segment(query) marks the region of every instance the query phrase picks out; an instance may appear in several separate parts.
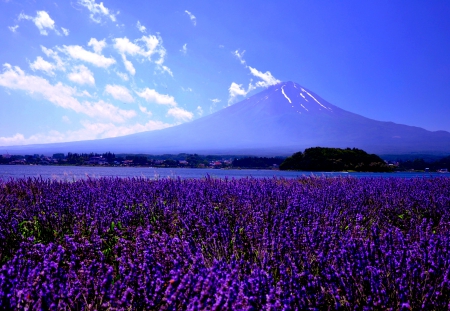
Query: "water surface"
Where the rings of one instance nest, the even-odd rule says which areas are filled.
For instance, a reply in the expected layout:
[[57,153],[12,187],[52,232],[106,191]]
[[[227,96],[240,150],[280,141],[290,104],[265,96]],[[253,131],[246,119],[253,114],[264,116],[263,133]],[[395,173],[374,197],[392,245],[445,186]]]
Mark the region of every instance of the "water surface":
[[264,170],[244,169],[240,170],[236,169],[208,169],[186,168],[166,168],[144,167],[98,167],[76,166],[42,166],[20,165],[0,165],[0,179],[6,180],[11,179],[34,177],[41,177],[45,179],[64,180],[76,180],[88,178],[111,177],[118,177],[122,178],[133,177],[141,177],[153,179],[164,178],[203,178],[209,176],[216,178],[245,178],[249,177],[258,178],[297,178],[306,176],[345,177],[381,177],[386,178],[390,177],[411,178],[417,178],[450,177],[450,174],[434,173],[412,172],[378,173],[356,173],[334,172],[319,172]]

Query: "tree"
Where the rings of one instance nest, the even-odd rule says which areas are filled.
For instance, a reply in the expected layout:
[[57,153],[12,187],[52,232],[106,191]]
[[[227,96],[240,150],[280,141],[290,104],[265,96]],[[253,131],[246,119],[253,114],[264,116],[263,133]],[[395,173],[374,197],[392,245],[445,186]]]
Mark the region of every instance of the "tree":
[[374,172],[385,172],[390,171],[389,167],[381,158],[374,154],[369,154],[362,150],[355,148],[352,149],[348,148],[344,149],[334,148],[316,147],[305,149],[304,153],[298,152],[287,158],[280,166],[280,170],[295,170],[318,171],[349,171],[347,170]]

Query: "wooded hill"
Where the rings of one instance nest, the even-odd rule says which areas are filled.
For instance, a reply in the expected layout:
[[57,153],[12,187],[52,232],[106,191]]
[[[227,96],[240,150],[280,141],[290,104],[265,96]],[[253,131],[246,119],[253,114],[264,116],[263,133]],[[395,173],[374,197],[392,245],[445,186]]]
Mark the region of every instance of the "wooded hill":
[[280,166],[280,170],[322,171],[350,171],[373,172],[387,172],[391,170],[387,164],[378,156],[374,154],[369,154],[361,149],[353,148],[339,149],[341,148],[333,148],[316,147],[305,149],[304,153],[298,152],[287,158]]

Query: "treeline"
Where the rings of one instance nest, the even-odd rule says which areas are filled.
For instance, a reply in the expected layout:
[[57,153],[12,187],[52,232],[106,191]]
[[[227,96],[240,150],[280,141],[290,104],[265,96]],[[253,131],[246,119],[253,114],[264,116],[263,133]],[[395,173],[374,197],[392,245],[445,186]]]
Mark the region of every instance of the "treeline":
[[[69,152],[65,158],[63,154],[54,154],[53,157],[61,161],[58,162],[64,162],[71,165],[81,165],[93,158],[95,157],[99,157],[103,159],[108,163],[116,161],[122,161],[126,159],[119,157],[118,157],[113,153],[109,152],[101,154],[95,153],[73,153]],[[62,161],[62,160],[66,160],[67,161]]]
[[115,154],[110,152],[102,153],[56,153],[51,156],[37,155],[0,155],[0,164],[29,165],[96,165],[119,166],[143,166],[166,167],[215,168],[230,168],[273,169],[278,167],[282,170],[327,171],[366,171],[370,172],[399,171],[406,171],[411,170],[432,172],[443,169],[450,169],[450,156],[443,157],[420,155],[420,158],[411,158],[415,155],[405,155],[399,156],[387,155],[388,162],[384,161],[377,155],[369,154],[362,150],[354,148],[345,149],[316,147],[307,149],[303,152],[298,152],[287,158],[281,157],[265,157],[226,155],[203,155],[182,153],[178,154],[149,155],[145,154]]
[[450,170],[450,156],[448,156],[435,161],[426,161],[422,158],[418,158],[413,160],[398,160],[396,164],[399,169],[402,170],[424,170],[428,169],[431,171],[436,171],[442,169],[446,169]]
[[242,158],[235,158],[232,163],[233,167],[250,168],[268,168],[277,167],[283,162],[285,158],[283,157],[246,157]]
[[375,172],[387,172],[393,170],[380,157],[374,154],[370,154],[360,149],[354,148],[352,149],[348,148],[344,149],[336,148],[330,148],[316,147],[307,149],[303,152],[298,152],[287,158],[280,166],[280,170],[320,171],[352,171]]

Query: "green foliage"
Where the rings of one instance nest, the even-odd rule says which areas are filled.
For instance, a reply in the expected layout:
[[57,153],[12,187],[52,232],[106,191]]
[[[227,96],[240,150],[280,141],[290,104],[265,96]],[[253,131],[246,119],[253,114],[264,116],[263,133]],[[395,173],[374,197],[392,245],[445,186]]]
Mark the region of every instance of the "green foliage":
[[374,154],[369,154],[360,149],[354,148],[352,149],[348,148],[344,149],[336,148],[314,147],[316,148],[311,148],[305,149],[304,153],[298,152],[287,158],[280,166],[280,170],[293,170],[316,171],[346,171],[350,170],[355,171],[378,172],[388,172],[390,169],[381,158]]

